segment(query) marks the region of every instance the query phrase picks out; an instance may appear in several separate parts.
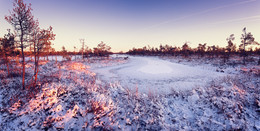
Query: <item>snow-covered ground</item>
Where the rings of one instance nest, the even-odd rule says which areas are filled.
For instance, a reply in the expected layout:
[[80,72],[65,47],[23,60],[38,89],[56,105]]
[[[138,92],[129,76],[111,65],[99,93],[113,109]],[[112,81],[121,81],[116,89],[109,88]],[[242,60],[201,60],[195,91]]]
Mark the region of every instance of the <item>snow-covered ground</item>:
[[[213,66],[214,61],[209,62],[205,59],[190,61],[186,61],[181,58],[135,57],[129,57],[127,60],[123,59],[127,56],[115,56],[111,58],[92,58],[83,60],[71,61],[42,61],[40,62],[39,81],[37,87],[24,90],[21,89],[21,78],[19,74],[20,64],[12,66],[19,71],[14,73],[12,77],[7,77],[5,67],[5,65],[0,65],[0,129],[3,130],[260,130],[260,83],[258,66],[252,65],[234,67],[232,66]],[[26,82],[29,83],[33,74],[32,70],[33,66],[33,62],[27,62]]]
[[191,89],[199,86],[203,86],[209,82],[215,79],[228,75],[228,74],[218,72],[206,69],[202,69],[198,67],[194,67],[187,65],[176,63],[168,62],[170,61],[160,59],[156,57],[152,57],[128,56],[128,62],[120,65],[101,67],[97,68],[93,70],[100,78],[112,83],[118,81],[123,87],[127,87],[135,90],[137,87],[139,91],[143,93],[147,93],[150,91],[161,94],[162,93],[171,93],[172,90],[191,90]]
[[[64,60],[67,60],[61,56],[57,55],[52,55],[50,56],[40,57],[40,60],[47,60],[47,59],[52,61],[56,61],[56,60],[60,62]],[[68,56],[72,59],[70,60],[77,60],[82,59],[82,55],[72,55],[74,56]],[[32,60],[35,58],[33,57],[26,57],[25,60],[27,61]]]

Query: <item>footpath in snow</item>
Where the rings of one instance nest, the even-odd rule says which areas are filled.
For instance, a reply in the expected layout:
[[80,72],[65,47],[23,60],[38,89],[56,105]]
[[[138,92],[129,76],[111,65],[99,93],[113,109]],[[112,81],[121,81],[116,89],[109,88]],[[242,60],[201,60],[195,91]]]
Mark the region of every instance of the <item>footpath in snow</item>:
[[219,77],[225,76],[226,74],[213,71],[209,70],[202,69],[198,67],[193,67],[177,63],[174,63],[154,57],[149,57],[129,56],[129,62],[124,64],[112,66],[96,68],[94,70],[98,75],[100,79],[103,79],[109,82],[114,82],[118,81],[122,86],[134,90],[138,89],[139,92],[148,93],[146,92],[159,93],[157,92],[164,93],[170,93],[172,89],[177,90],[191,90],[192,88],[205,85],[208,82]]

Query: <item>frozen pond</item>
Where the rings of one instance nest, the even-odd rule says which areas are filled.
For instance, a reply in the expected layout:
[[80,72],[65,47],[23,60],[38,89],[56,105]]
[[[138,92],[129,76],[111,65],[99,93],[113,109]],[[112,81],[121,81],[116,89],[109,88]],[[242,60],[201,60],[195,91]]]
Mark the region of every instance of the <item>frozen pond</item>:
[[154,57],[149,57],[129,56],[129,62],[124,64],[114,66],[104,67],[93,69],[98,75],[100,79],[103,79],[109,82],[114,82],[118,81],[123,87],[135,89],[138,88],[139,91],[143,92],[147,92],[151,91],[155,93],[166,93],[171,92],[172,89],[177,90],[189,90],[195,87],[204,85],[208,82],[218,77],[224,76],[227,74],[215,72],[211,70],[207,70],[197,67],[193,67],[177,63],[174,63]]

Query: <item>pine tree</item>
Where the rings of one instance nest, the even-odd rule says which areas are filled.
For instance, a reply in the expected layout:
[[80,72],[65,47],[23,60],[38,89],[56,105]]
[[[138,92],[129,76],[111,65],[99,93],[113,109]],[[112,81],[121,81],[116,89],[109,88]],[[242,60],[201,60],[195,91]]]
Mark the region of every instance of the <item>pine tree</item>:
[[246,26],[243,30],[243,33],[241,39],[242,44],[239,46],[241,51],[242,51],[243,60],[243,64],[245,64],[246,58],[247,57],[246,46],[250,45],[254,43],[254,38],[252,34],[250,33],[252,32],[247,33],[246,30]]
[[46,50],[46,46],[50,46],[51,44],[50,40],[54,40],[55,38],[55,34],[53,34],[52,27],[49,27],[46,31],[45,29],[41,29],[39,28],[39,24],[40,23],[36,22],[32,35],[33,49],[35,60],[34,78],[34,87],[37,81],[38,72],[39,60],[40,54],[45,52],[44,51]]
[[8,76],[10,75],[9,63],[10,63],[9,57],[11,56],[15,48],[15,42],[14,37],[15,39],[14,33],[13,35],[10,31],[10,29],[8,29],[8,35],[7,33],[1,41],[1,51],[3,55],[5,64],[6,64],[7,68]]
[[5,19],[13,26],[16,31],[16,35],[18,36],[20,41],[18,42],[20,43],[19,46],[21,48],[22,62],[22,69],[23,67],[22,74],[22,86],[24,90],[25,88],[25,60],[24,49],[28,46],[29,46],[28,36],[30,36],[33,28],[34,28],[35,21],[33,20],[33,16],[31,12],[32,11],[31,4],[28,5],[23,2],[23,0],[15,0],[13,5],[14,5],[13,11],[11,12],[10,10],[10,16],[6,16]]
[[235,39],[234,34],[232,34],[226,39],[228,43],[227,47],[226,45],[226,49],[227,53],[224,55],[227,55],[223,58],[226,58],[228,61],[231,54],[232,53],[236,51],[236,46],[233,42]]

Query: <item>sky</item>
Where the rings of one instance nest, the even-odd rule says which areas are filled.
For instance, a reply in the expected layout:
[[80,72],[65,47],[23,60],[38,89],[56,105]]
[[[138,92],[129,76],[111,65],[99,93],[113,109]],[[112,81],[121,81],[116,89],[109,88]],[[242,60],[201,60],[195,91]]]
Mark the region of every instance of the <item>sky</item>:
[[[51,25],[56,36],[53,46],[56,50],[61,50],[62,46],[71,51],[74,51],[74,46],[79,50],[82,45],[79,39],[85,39],[85,44],[91,48],[95,47],[102,41],[111,47],[113,52],[126,51],[134,47],[138,48],[149,45],[152,47],[157,47],[161,44],[164,45],[181,46],[186,42],[190,42],[190,47],[196,47],[200,43],[207,43],[207,45],[218,45],[222,47],[227,45],[226,39],[230,34],[235,34],[235,42],[238,46],[241,42],[242,29],[246,27],[248,32],[252,33],[256,41],[260,42],[260,0],[23,0],[27,3],[31,3],[33,9],[32,13],[39,21],[41,28],[46,29]],[[12,0],[0,0],[0,37],[7,33],[7,28],[14,29],[4,18],[13,8]]]

